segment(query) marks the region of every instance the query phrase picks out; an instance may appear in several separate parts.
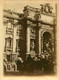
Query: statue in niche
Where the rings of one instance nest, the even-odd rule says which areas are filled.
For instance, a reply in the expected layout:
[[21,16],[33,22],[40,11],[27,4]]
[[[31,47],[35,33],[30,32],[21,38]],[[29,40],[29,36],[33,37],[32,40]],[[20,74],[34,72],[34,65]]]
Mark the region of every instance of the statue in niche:
[[47,51],[48,53],[52,53],[53,52],[52,49],[52,43],[50,38],[47,42],[45,39],[44,44],[44,52]]
[[31,56],[34,57],[35,55],[35,45],[34,41],[35,40],[31,41],[31,45],[30,48],[31,52]]
[[34,50],[35,47],[34,42],[33,40],[31,43],[31,50]]

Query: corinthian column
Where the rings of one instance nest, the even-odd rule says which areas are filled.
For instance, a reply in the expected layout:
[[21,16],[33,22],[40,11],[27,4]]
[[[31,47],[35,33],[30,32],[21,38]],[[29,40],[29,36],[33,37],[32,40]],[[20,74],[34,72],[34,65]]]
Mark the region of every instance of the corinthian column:
[[41,29],[41,24],[39,24],[38,36],[38,44],[39,44],[38,48],[39,46],[38,50],[39,48],[38,53],[39,51],[38,55],[42,54],[41,53],[41,32],[40,27]]
[[41,30],[40,29],[41,25],[38,23],[36,30],[36,46],[35,51],[36,49],[36,54],[39,55],[41,54]]
[[26,38],[27,40],[26,39],[26,43],[27,49],[26,47],[27,51],[26,54],[30,54],[30,27],[28,25],[27,29],[26,34],[27,32],[26,36],[27,34]]
[[13,51],[15,54],[16,44],[16,27],[14,27],[14,31],[13,38]]

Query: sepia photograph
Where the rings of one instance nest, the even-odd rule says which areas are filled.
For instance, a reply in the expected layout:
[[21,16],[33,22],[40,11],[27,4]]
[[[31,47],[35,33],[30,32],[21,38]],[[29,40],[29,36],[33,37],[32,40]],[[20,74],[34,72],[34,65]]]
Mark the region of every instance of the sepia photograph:
[[55,3],[33,3],[35,4],[31,3],[31,4],[23,2],[21,3],[19,2],[14,4],[13,5],[12,0],[10,4],[7,2],[4,3],[3,12],[3,19],[4,33],[5,37],[4,35],[4,42],[3,47],[4,45],[3,58],[3,70],[4,76],[44,76],[48,75],[49,76],[56,75],[57,73],[57,66],[56,57],[57,59],[56,54],[56,29],[57,19],[56,21],[57,17],[57,4]]
[[57,0],[24,0],[0,0],[0,80],[58,80],[59,72],[59,1]]

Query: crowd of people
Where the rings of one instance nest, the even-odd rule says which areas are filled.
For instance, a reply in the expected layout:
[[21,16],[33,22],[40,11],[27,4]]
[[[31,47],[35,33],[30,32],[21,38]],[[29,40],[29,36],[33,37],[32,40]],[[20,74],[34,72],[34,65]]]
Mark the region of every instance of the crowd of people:
[[[56,72],[54,70],[55,63],[53,63],[53,60],[51,59],[51,56],[49,54],[46,54],[44,55],[44,54],[40,55],[40,56],[37,56],[37,55],[35,57],[32,58],[30,54],[28,56],[25,60],[22,59],[21,56],[17,58],[17,60],[14,61],[14,62],[8,62],[8,61],[4,60],[5,63],[4,63],[4,66],[5,66],[5,64],[9,65],[8,69],[9,69],[9,71],[11,70],[11,71],[18,71],[18,72],[22,72],[23,73],[23,72],[27,72],[28,74],[33,73],[33,72],[37,74],[49,74],[49,73]],[[6,63],[7,61],[8,63]],[[4,67],[5,68],[5,67]],[[6,70],[6,69],[5,69]]]

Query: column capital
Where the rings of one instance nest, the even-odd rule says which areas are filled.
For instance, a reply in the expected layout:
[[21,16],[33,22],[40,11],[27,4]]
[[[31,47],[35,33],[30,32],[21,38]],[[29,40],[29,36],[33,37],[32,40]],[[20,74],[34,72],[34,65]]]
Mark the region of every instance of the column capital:
[[27,23],[27,25],[30,25],[34,27],[35,25],[36,27],[36,23],[32,22],[28,20]]

